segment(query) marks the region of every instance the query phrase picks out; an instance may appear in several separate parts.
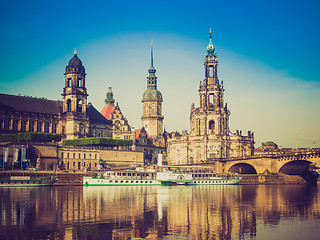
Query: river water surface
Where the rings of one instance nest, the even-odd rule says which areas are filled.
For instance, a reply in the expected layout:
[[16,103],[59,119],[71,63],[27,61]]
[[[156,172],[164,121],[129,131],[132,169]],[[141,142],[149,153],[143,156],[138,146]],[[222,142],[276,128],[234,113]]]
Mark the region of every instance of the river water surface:
[[171,239],[300,239],[320,239],[320,194],[317,186],[293,185],[243,185],[239,186],[150,186],[70,187],[10,188],[0,188],[0,239]]

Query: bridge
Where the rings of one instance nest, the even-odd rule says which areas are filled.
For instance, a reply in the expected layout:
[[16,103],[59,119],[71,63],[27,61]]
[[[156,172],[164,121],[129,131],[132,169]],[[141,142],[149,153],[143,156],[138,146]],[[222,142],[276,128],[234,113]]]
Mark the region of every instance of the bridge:
[[283,152],[272,152],[264,154],[245,157],[240,158],[218,159],[213,161],[215,168],[217,172],[229,172],[243,174],[252,174],[275,173],[282,173],[290,175],[298,175],[302,176],[310,174],[309,169],[315,166],[320,166],[320,149],[310,149],[301,151]]

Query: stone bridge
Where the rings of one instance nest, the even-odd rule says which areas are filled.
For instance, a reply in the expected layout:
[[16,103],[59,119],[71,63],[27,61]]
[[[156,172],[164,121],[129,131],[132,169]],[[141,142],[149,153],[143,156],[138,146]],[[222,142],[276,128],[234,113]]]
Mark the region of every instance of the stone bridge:
[[316,165],[320,167],[320,149],[311,150],[290,152],[281,153],[272,153],[239,158],[224,159],[214,160],[215,167],[217,172],[230,172],[244,174],[250,174],[273,173],[283,173],[291,175],[302,175],[306,171],[312,166]]

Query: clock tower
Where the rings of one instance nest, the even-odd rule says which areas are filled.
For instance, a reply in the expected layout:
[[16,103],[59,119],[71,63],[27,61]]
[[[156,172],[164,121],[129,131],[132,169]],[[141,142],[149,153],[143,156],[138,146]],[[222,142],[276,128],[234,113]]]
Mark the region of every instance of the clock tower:
[[149,75],[147,78],[147,90],[144,92],[142,100],[143,106],[143,114],[141,118],[143,126],[146,130],[149,136],[153,138],[156,138],[163,133],[163,120],[164,118],[162,114],[162,104],[163,100],[161,92],[157,88],[157,77],[155,76],[156,70],[153,65],[153,47],[151,44],[151,66],[148,71]]

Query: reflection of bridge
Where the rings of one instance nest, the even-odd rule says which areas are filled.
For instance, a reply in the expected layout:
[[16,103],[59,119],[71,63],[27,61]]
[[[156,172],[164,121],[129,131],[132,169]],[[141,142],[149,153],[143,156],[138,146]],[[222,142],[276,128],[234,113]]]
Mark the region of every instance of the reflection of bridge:
[[301,175],[305,173],[311,165],[316,165],[320,166],[320,149],[311,149],[313,150],[291,152],[279,153],[273,153],[262,155],[252,156],[240,158],[220,159],[215,161],[216,172],[231,172],[245,174],[256,174],[269,172],[272,173],[283,173],[291,175]]

